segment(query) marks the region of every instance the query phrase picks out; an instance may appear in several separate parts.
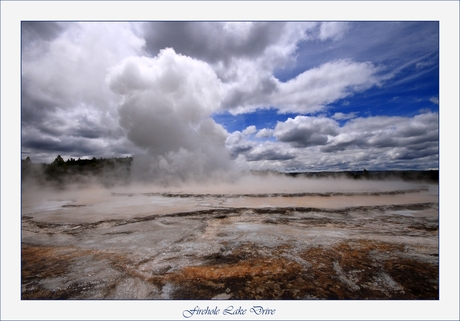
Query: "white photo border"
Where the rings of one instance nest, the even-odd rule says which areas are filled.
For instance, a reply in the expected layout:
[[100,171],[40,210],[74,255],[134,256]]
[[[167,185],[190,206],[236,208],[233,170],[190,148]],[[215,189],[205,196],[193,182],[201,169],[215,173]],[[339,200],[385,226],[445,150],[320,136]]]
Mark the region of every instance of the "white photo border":
[[[254,320],[265,319],[288,320],[404,320],[408,319],[425,320],[458,319],[459,303],[459,209],[458,205],[459,183],[459,1],[236,1],[66,1],[1,1],[1,307],[1,320],[63,320],[67,319],[90,320],[184,320],[183,311],[192,309],[196,306],[223,309],[230,305],[249,308],[255,305],[262,305],[277,310],[273,316],[246,315],[242,316],[195,316],[189,320]],[[21,151],[20,86],[21,82],[20,63],[20,23],[25,20],[82,21],[95,20],[99,21],[196,20],[245,20],[249,21],[266,20],[312,20],[316,21],[339,20],[353,21],[358,20],[397,20],[440,21],[440,243],[440,299],[432,301],[284,301],[212,301],[142,300],[22,301],[20,278],[20,215],[21,211],[20,192],[20,163]]]

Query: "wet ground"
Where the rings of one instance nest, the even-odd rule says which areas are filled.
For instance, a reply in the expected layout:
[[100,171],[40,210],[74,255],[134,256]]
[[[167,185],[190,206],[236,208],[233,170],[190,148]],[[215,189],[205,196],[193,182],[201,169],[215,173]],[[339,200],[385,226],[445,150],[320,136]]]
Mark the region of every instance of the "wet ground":
[[356,188],[304,189],[299,186],[279,192],[272,191],[236,193],[228,190],[184,191],[96,190],[86,194],[74,191],[57,194],[24,195],[22,218],[22,299],[304,299],[439,299],[438,248],[438,204],[437,185],[411,183],[401,185],[384,182]]

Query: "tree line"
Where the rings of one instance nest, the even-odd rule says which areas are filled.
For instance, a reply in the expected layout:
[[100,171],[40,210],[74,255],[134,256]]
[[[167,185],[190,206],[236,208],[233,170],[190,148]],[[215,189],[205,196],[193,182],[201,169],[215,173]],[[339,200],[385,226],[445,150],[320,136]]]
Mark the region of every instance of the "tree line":
[[50,164],[42,163],[33,163],[30,157],[23,159],[21,163],[21,178],[23,183],[26,184],[30,182],[34,182],[40,184],[49,184],[59,186],[76,183],[98,182],[108,186],[122,183],[129,183],[130,179],[130,168],[134,157],[114,158],[106,158],[78,159],[70,158],[65,161],[59,154]]

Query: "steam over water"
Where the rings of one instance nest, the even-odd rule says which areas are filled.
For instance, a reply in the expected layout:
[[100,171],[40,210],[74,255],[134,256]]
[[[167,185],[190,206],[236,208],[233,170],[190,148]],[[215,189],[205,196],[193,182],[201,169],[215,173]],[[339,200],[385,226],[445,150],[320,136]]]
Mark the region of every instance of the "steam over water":
[[438,185],[419,181],[327,179],[315,179],[300,177],[246,175],[230,183],[176,185],[165,187],[141,184],[110,188],[98,186],[68,187],[63,191],[23,188],[22,233],[23,248],[22,282],[24,299],[56,298],[193,299],[311,299],[315,298],[372,299],[434,299],[438,297]]

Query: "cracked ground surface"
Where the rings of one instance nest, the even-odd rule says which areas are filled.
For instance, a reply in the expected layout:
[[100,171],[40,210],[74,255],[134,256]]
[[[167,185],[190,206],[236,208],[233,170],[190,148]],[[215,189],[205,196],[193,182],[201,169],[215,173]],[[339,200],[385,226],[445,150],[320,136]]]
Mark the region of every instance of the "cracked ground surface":
[[438,204],[437,185],[412,184],[401,188],[368,191],[307,193],[296,191],[277,193],[234,193],[144,192],[106,191],[96,198],[69,193],[23,200],[21,265],[22,271],[22,299],[310,299],[439,299],[438,222]]

